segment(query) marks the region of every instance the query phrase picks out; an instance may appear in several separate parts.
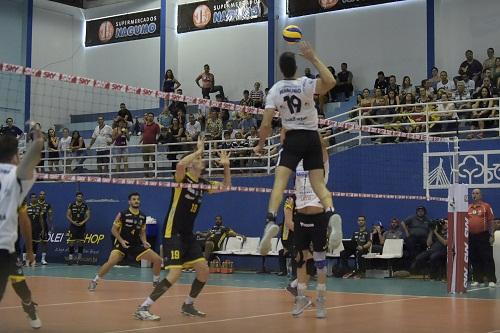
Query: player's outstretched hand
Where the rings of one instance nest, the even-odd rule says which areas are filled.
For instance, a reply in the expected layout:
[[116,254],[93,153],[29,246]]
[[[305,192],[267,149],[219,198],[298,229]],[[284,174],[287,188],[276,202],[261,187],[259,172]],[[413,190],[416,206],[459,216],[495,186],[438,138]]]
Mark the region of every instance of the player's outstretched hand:
[[300,52],[299,54],[311,62],[317,58],[316,54],[314,50],[310,44],[306,41],[303,41],[299,43]]
[[203,152],[204,148],[204,140],[202,136],[200,135],[197,142],[197,150]]
[[225,167],[230,165],[230,160],[229,158],[231,154],[230,153],[223,150],[222,150],[218,153],[219,157],[219,164]]
[[254,152],[256,156],[262,156],[264,148],[263,145],[257,145],[253,148],[253,152]]

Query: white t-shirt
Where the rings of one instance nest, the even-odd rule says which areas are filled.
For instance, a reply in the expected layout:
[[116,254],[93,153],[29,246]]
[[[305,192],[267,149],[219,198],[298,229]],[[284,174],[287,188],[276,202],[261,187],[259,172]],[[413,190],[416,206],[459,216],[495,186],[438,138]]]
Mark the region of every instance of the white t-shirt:
[[30,180],[19,180],[16,173],[17,169],[17,166],[9,164],[0,164],[0,249],[8,250],[10,254],[15,252],[15,243],[18,237],[18,208],[21,206],[23,199],[28,193],[35,181],[35,176]]
[[68,138],[61,137],[59,143],[59,150],[64,151],[69,149],[71,142],[71,136],[66,137]]
[[288,130],[312,130],[316,131],[318,128],[318,115],[315,107],[314,96],[316,85],[316,79],[310,79],[306,77],[302,77],[294,80],[282,80],[276,83],[270,90],[266,100],[266,108],[275,109],[279,111],[282,123],[282,127]]
[[447,80],[449,81],[445,84],[442,83],[442,81],[438,82],[436,88],[437,86],[437,90],[441,89],[442,88],[448,91],[451,91],[456,89],[456,87],[453,81],[451,80]]
[[[303,167],[303,161],[300,161],[296,169],[295,184],[295,188],[296,202],[295,200],[296,209],[299,209],[310,206],[317,207],[323,207],[319,199],[314,192],[309,179],[309,171],[305,171]],[[329,163],[327,160],[324,164],[325,178],[325,185],[328,181],[329,167]]]
[[190,122],[187,122],[186,127],[186,132],[191,136],[193,136],[201,132],[201,124],[198,122],[200,121],[195,121],[195,124],[191,124]]
[[95,141],[93,146],[96,148],[103,148],[107,147],[111,144],[112,140],[112,128],[108,125],[104,125],[102,129],[97,125],[93,133],[92,138],[96,140]]

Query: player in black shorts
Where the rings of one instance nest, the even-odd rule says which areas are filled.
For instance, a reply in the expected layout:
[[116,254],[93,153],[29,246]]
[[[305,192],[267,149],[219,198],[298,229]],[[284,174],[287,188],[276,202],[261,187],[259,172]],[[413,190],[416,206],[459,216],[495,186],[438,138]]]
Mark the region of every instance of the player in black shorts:
[[49,231],[53,230],[53,212],[52,208],[50,204],[46,202],[46,195],[44,191],[40,191],[38,198],[38,205],[40,206],[42,223],[43,229],[41,236],[41,242],[40,242],[42,254],[41,263],[43,265],[47,265],[46,256],[49,238]]
[[294,53],[286,52],[281,55],[279,61],[280,69],[285,79],[274,84],[266,98],[266,104],[264,116],[259,131],[259,143],[254,149],[255,154],[260,154],[268,137],[272,132],[272,122],[275,112],[279,112],[285,136],[279,155],[272,192],[269,202],[265,231],[259,249],[261,255],[265,255],[271,250],[271,239],[277,235],[279,228],[275,223],[276,215],[281,203],[289,178],[301,160],[303,161],[304,170],[309,171],[310,181],[315,194],[319,198],[324,209],[331,216],[334,211],[331,194],[325,186],[321,142],[318,132],[318,116],[315,107],[314,94],[324,95],[334,87],[336,82],[332,74],[317,56],[311,46],[306,41],[300,44],[301,55],[312,63],[319,72],[319,79],[310,79],[306,77],[295,78],[297,67]]
[[82,192],[77,192],[76,195],[75,201],[68,206],[66,216],[70,224],[68,234],[68,252],[69,252],[67,265],[72,265],[74,260],[74,255],[75,245],[78,245],[78,253],[76,263],[79,264],[83,254],[83,246],[85,238],[86,228],[86,224],[90,218],[90,210],[84,201]]
[[[30,202],[26,205],[26,210],[31,223],[31,231],[32,247],[35,259],[31,265],[35,265],[36,261],[36,256],[37,252],[41,239],[41,235],[43,232],[43,224],[41,218],[41,210],[38,204],[37,197],[35,193],[30,193]],[[23,260],[28,266],[29,260],[28,262],[26,256],[27,252],[26,249],[27,249],[26,244],[25,246],[25,250],[23,254]],[[28,243],[25,240],[25,244]]]
[[[197,310],[193,304],[208,279],[209,270],[200,245],[196,240],[193,230],[194,223],[200,209],[202,198],[205,192],[213,193],[221,190],[207,190],[191,188],[173,188],[169,212],[166,217],[163,229],[164,235],[163,248],[165,259],[165,268],[170,270],[167,277],[158,284],[150,295],[135,312],[135,318],[142,320],[159,320],[160,317],[149,312],[150,306],[174,284],[181,275],[183,268],[195,268],[196,276],[192,284],[191,291],[182,306],[181,311],[184,315],[205,317],[204,313]],[[223,185],[217,182],[210,182],[200,177],[205,167],[202,159],[204,146],[204,141],[200,138],[197,143],[197,150],[181,159],[176,167],[175,179],[177,183]],[[231,179],[228,154],[221,150],[219,163],[224,169],[224,179],[223,186],[231,186]]]
[[128,195],[128,209],[119,212],[115,219],[111,231],[115,239],[114,246],[107,261],[99,270],[94,279],[90,281],[88,289],[91,291],[95,291],[98,281],[106,275],[110,271],[112,267],[119,263],[125,256],[129,256],[137,261],[143,259],[152,262],[153,266],[153,281],[154,285],[159,283],[162,260],[160,256],[153,251],[150,244],[146,241],[146,216],[140,209],[140,194],[135,192]]

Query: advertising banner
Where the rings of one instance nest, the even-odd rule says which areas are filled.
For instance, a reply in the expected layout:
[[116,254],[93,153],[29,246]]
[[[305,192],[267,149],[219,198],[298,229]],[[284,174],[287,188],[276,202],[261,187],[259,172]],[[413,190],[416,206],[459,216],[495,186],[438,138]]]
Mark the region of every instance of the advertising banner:
[[393,2],[400,1],[403,0],[310,0],[306,1],[302,0],[288,0],[288,14],[290,17],[294,17],[314,14],[332,11],[341,10],[359,7],[369,6]]

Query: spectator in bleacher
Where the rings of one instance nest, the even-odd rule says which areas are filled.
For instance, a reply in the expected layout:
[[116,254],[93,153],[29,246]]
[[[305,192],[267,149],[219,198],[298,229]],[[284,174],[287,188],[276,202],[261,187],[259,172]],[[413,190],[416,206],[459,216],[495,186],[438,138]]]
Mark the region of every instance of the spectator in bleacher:
[[244,135],[245,135],[249,132],[252,127],[257,127],[257,122],[253,114],[245,112],[243,115],[240,125],[240,129],[242,130],[243,134]]
[[260,82],[255,82],[254,87],[254,88],[250,93],[250,99],[252,100],[253,106],[257,108],[261,108],[263,107],[264,99],[264,93],[261,89],[261,87]]
[[455,109],[454,103],[448,102],[449,100],[448,93],[443,89],[438,91],[438,96],[441,103],[437,104],[437,110],[440,112],[446,112],[440,114],[441,120],[453,121],[449,123],[441,123],[441,129],[443,132],[452,131],[456,131],[458,127],[458,122],[457,124],[458,117],[457,113],[453,110]]
[[70,156],[70,151],[72,138],[69,134],[69,129],[67,128],[63,128],[62,132],[63,134],[62,138],[59,140],[59,144],[58,149],[63,154],[64,160],[64,164],[66,168],[66,173],[70,173],[70,169],[69,167],[71,164],[71,160],[66,159]]
[[437,222],[433,223],[431,230],[429,230],[426,242],[427,246],[427,250],[417,255],[410,268],[413,273],[419,273],[423,268],[427,267],[431,279],[438,280],[442,280],[444,268],[446,262],[447,246],[448,222],[446,218]]
[[465,54],[466,60],[463,62],[461,64],[458,71],[459,76],[455,78],[455,81],[458,81],[462,79],[462,72],[466,73],[469,79],[473,80],[477,83],[480,78],[483,68],[482,64],[478,60],[474,59],[472,50],[467,50]]
[[498,96],[498,90],[491,84],[491,80],[489,77],[485,77],[482,82],[482,85],[478,87],[473,95],[473,98],[477,98],[480,96],[482,88],[485,88],[489,90],[491,97]]
[[410,94],[415,95],[416,93],[415,87],[412,85],[411,80],[409,76],[404,76],[400,91],[401,92],[401,96],[403,99],[405,95],[409,93]]
[[59,149],[59,139],[56,135],[55,130],[51,127],[48,131],[48,136],[47,140],[48,140],[47,148],[49,152],[48,155],[49,160],[48,161],[49,168],[49,172],[59,172],[59,156],[60,158]]
[[382,234],[381,240],[381,244],[384,245],[386,239],[403,239],[403,232],[402,232],[399,219],[395,218],[391,218],[390,228]]
[[154,177],[154,173],[148,173],[147,171],[155,169],[155,146],[158,142],[157,140],[160,133],[160,127],[154,120],[154,115],[152,112],[148,112],[145,118],[145,125],[139,143],[145,145],[142,149],[143,156],[142,156],[144,163],[145,177]]
[[173,116],[170,112],[169,108],[166,105],[163,109],[163,110],[158,117],[158,122],[161,128],[162,127],[170,127],[171,124],[174,117]]
[[270,88],[269,89],[268,87],[264,89],[264,103],[266,99],[269,92]]
[[374,89],[380,89],[384,92],[386,91],[387,87],[389,84],[389,78],[385,77],[385,75],[383,71],[379,71],[377,74],[378,77],[377,78],[375,81],[374,85]]
[[426,249],[427,245],[427,238],[429,231],[429,224],[430,220],[427,216],[427,209],[423,206],[419,206],[416,210],[416,215],[410,217],[405,220],[401,225],[405,233],[406,237],[406,243],[409,254],[410,259],[412,260],[419,254]]
[[475,81],[469,79],[468,75],[464,72],[462,72],[462,80],[465,84],[465,87],[466,89],[469,93],[471,96],[475,91],[476,85]]
[[199,121],[195,119],[195,118],[194,114],[189,114],[188,118],[189,120],[187,124],[186,125],[186,140],[190,142],[198,141],[198,137],[201,132],[201,125]]
[[223,220],[221,215],[217,215],[215,218],[215,225],[207,233],[207,239],[205,243],[205,248],[204,255],[206,260],[210,261],[213,252],[216,251],[222,250],[222,245],[224,244],[224,240],[230,237],[240,237],[243,239],[243,243],[246,239],[245,236],[239,234],[230,228],[223,225]]
[[187,122],[186,116],[186,112],[183,110],[178,110],[177,117],[176,117],[180,124],[184,127]]
[[365,259],[361,256],[369,252],[371,245],[370,235],[366,227],[366,217],[362,215],[359,215],[357,221],[359,229],[352,234],[351,241],[346,243],[344,250],[340,252],[341,265],[343,271],[349,271],[348,260],[351,255],[355,255],[356,264],[354,270],[343,277],[347,278],[350,277],[359,278],[364,274],[365,270]]
[[231,149],[232,147],[232,143],[231,139],[230,134],[228,131],[224,131],[223,134],[223,141],[219,143],[217,148],[220,149]]
[[248,141],[248,143],[249,147],[253,147],[258,143],[259,135],[256,126],[253,126],[249,129],[251,130],[247,133],[246,133],[245,137]]
[[[210,73],[210,66],[207,64],[205,64],[203,73],[200,74],[195,80],[196,84],[201,88],[203,98],[210,99],[210,93],[219,92],[224,98],[224,92],[223,87],[219,85],[215,85],[215,78],[214,74]],[[201,86],[199,81],[202,81]]]
[[[394,115],[398,113],[399,113],[399,107],[397,107],[400,103],[400,101],[399,97],[394,90],[390,90],[388,93],[386,100],[388,106],[394,106],[394,107],[383,109],[384,113],[384,115]],[[387,124],[386,128],[395,122],[396,118],[397,117],[381,117],[383,118],[379,118],[379,123],[383,124]],[[381,141],[385,143],[386,142],[393,142],[393,138],[383,138]]]
[[217,113],[214,111],[210,111],[208,121],[207,119],[206,126],[206,130],[205,128],[207,139],[212,140],[220,140],[222,136],[222,131],[223,127],[222,120],[218,118]]
[[397,84],[396,77],[395,75],[391,75],[389,78],[389,83],[385,91],[385,95],[387,95],[391,89],[392,90],[395,91],[398,96],[400,93],[400,86]]
[[107,173],[110,160],[110,152],[109,147],[113,141],[112,138],[113,131],[111,127],[105,124],[103,116],[99,116],[97,120],[98,125],[95,127],[90,144],[89,143],[88,149],[91,149],[95,144],[97,159],[97,169],[98,173]]
[[441,81],[439,74],[439,69],[436,67],[432,67],[431,73],[431,77],[426,81],[429,81],[431,83],[434,90],[437,90],[437,83]]
[[80,135],[79,131],[73,131],[72,133],[70,147],[72,153],[71,156],[75,158],[70,162],[70,166],[73,160],[77,161],[76,162],[76,165],[73,171],[78,172],[82,172],[83,170],[83,163],[85,160],[85,158],[76,159],[76,157],[79,157],[85,155],[85,144],[84,140]]
[[304,72],[304,76],[305,76],[310,79],[315,79],[315,76],[311,73],[311,69],[308,67],[306,68],[305,68]]
[[243,106],[253,106],[253,103],[251,99],[250,98],[250,94],[248,90],[244,90],[243,93],[243,97],[240,101],[240,105]]
[[[476,130],[478,127],[480,131],[471,133],[466,137],[469,139],[471,139],[475,137],[479,139],[483,138],[484,136],[483,130],[486,128],[490,128],[494,125],[494,121],[493,117],[495,116],[494,101],[492,100],[482,101],[484,100],[477,100],[472,106],[472,108],[477,110],[472,111],[471,120],[481,119],[488,118],[492,118],[491,120],[487,120],[471,121],[471,130]],[[484,99],[491,98],[490,92],[487,87],[483,87],[480,92],[478,99]]]
[[238,131],[233,128],[233,126],[232,122],[228,122],[226,125],[226,130],[224,132],[225,135],[226,131],[229,135],[230,140],[231,139],[235,139],[236,135],[236,134]]
[[173,93],[174,91],[178,89],[181,85],[178,80],[174,77],[173,72],[171,69],[167,69],[164,76],[163,88],[163,92]]
[[[186,113],[186,109],[187,103],[182,101],[173,101],[169,106],[170,113],[171,113],[173,117],[177,117],[178,113],[178,111],[182,111],[185,113]],[[182,95],[183,94],[183,90],[179,88],[179,89],[176,90],[176,94],[178,95]]]
[[175,140],[175,142],[182,142],[186,141],[185,130],[183,124],[176,118],[174,118],[170,127],[170,130]]
[[363,90],[361,96],[360,96],[358,101],[358,105],[360,108],[367,107],[371,107],[373,102],[373,98],[370,95],[370,90],[366,88],[364,89]]
[[125,103],[121,103],[120,105],[120,109],[118,112],[118,117],[126,121],[130,128],[133,122],[133,118],[131,113],[127,108]]
[[444,89],[448,92],[455,91],[456,89],[455,83],[451,80],[448,79],[448,73],[445,71],[441,71],[440,76],[440,82],[438,82],[436,88],[438,89],[436,90]]
[[483,72],[480,80],[476,86],[476,91],[480,85],[481,86],[482,86],[485,78],[489,78],[491,81],[493,77],[493,70],[490,68],[483,70]]
[[384,232],[385,232],[383,225],[381,222],[377,222],[372,228],[370,235],[370,239],[372,243],[371,248],[371,253],[375,253],[382,254],[383,246],[383,240],[382,242]]
[[2,126],[0,130],[0,135],[7,135],[12,136],[18,138],[22,136],[23,135],[23,131],[21,129],[14,125],[14,121],[13,118],[10,117],[5,120],[6,126]]
[[495,66],[492,71],[492,83],[496,88],[500,90],[500,57],[496,57],[495,60]]
[[489,69],[493,69],[495,66],[495,53],[494,49],[490,47],[490,48],[487,49],[487,58],[483,63],[483,70]]
[[114,148],[113,149],[113,155],[115,155],[115,166],[116,164],[115,172],[120,172],[123,165],[123,171],[126,172],[128,171],[128,156],[127,158],[128,151],[127,147],[130,137],[128,129],[127,124],[124,120],[119,120],[121,121],[116,121],[113,125],[113,132],[112,136]]
[[[375,107],[383,106],[387,106],[387,100],[386,96],[383,95],[383,90],[379,88],[378,88],[376,89],[375,90],[375,97],[374,95],[372,106]],[[385,108],[377,109],[376,108],[371,110],[370,115],[375,116],[381,115],[385,115],[387,111]],[[370,118],[366,119],[367,124],[376,125],[383,121],[382,118]]]
[[489,284],[489,287],[495,288],[497,280],[495,274],[495,264],[493,257],[492,239],[494,214],[490,205],[482,200],[481,190],[476,188],[472,192],[473,203],[469,204],[468,210],[469,232],[469,256],[473,271],[473,281],[471,284],[473,287],[484,283]]
[[[462,81],[458,81],[457,84],[457,90],[453,93],[453,98],[455,102],[455,107],[457,110],[470,109],[471,107],[471,103],[469,102],[459,102],[464,100],[468,100],[472,99],[470,93],[466,90],[466,86],[464,82]],[[459,117],[469,119],[471,115],[470,111],[459,113]]]
[[336,89],[337,93],[339,94],[343,94],[341,101],[346,100],[350,98],[352,96],[354,88],[352,82],[353,78],[353,74],[347,68],[347,63],[342,63],[341,66],[341,71],[338,73],[337,78],[337,83],[334,89]]

